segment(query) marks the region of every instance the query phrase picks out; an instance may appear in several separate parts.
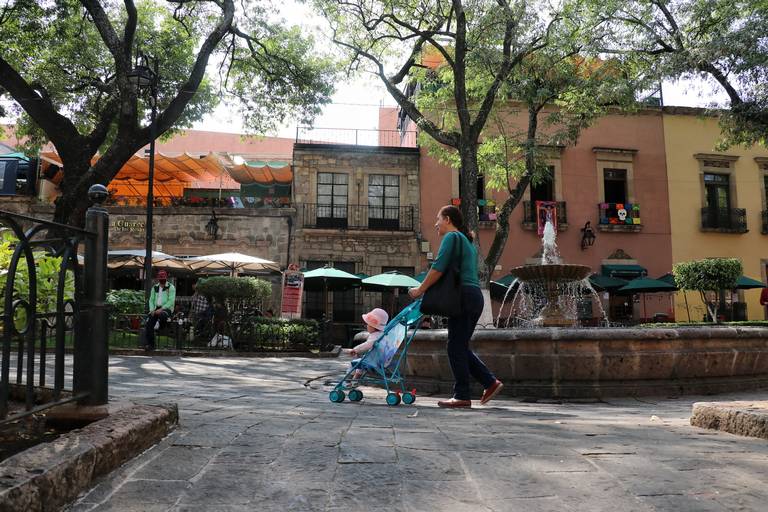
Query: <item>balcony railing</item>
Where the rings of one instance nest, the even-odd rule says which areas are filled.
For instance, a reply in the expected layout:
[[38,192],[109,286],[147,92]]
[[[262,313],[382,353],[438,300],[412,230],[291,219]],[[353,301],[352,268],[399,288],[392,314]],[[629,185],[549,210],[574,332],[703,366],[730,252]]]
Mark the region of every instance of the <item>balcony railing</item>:
[[413,148],[417,147],[417,133],[413,131],[362,129],[330,128],[317,128],[297,126],[296,142],[310,144],[341,144],[367,146],[396,147]]
[[762,222],[761,233],[764,234],[768,234],[768,210],[764,210],[761,212]]
[[414,206],[390,207],[379,207],[364,205],[337,205],[305,204],[301,207],[302,226],[309,228],[350,229],[387,231],[414,231]]
[[[537,219],[536,206],[534,201],[524,201],[523,204],[524,209],[523,224],[526,225],[537,225]],[[556,210],[558,227],[559,226],[568,224],[567,215],[566,202],[558,200]]]
[[737,233],[747,233],[746,209],[729,208],[712,208],[706,207],[701,209],[701,221],[702,230],[708,230]]
[[599,225],[622,225],[627,226],[642,225],[640,214],[640,206],[636,203],[601,203],[598,205],[599,211]]

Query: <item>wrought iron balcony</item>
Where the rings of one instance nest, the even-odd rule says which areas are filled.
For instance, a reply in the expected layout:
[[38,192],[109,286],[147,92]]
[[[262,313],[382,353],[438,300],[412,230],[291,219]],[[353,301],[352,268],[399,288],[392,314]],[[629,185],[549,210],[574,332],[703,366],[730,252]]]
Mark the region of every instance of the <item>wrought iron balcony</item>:
[[701,209],[701,229],[705,231],[714,231],[736,233],[747,233],[746,209],[729,208],[712,208],[706,207]]
[[306,228],[349,229],[388,231],[413,231],[415,223],[414,206],[388,207],[380,207],[365,205],[324,205],[311,203],[301,205],[301,214],[302,226]]
[[[531,201],[523,201],[524,213],[522,224],[525,227],[537,226],[537,218],[535,202]],[[556,209],[557,217],[557,226],[564,226],[568,224],[566,202],[558,200]]]

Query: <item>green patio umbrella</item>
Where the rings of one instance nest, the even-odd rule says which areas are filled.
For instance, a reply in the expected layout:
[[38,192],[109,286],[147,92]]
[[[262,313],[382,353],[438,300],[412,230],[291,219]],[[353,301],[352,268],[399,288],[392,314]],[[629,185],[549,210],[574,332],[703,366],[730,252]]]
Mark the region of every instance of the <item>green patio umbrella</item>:
[[340,291],[350,289],[361,284],[361,279],[357,276],[329,266],[328,266],[304,272],[304,289],[308,291],[323,291],[326,315],[326,319],[330,319],[328,303],[328,292],[336,290]]
[[671,273],[666,273],[658,278],[659,281],[662,281],[677,287],[675,279],[673,274]]
[[414,278],[396,271],[390,271],[362,279],[362,285],[363,289],[374,291],[381,291],[406,290],[420,285],[420,282]]
[[629,283],[626,280],[612,277],[601,274],[592,274],[589,278],[590,283],[595,290],[608,291],[613,291],[623,287]]
[[428,269],[427,271],[423,271],[416,275],[414,278],[416,280],[420,283],[424,281],[428,272]]
[[762,283],[762,282],[752,278],[742,275],[737,279],[736,284],[736,289],[744,289],[767,288],[766,284]]
[[393,316],[397,298],[400,292],[406,292],[408,288],[418,287],[421,283],[412,277],[395,271],[392,271],[372,276],[362,280],[362,287],[364,290],[384,292],[392,292],[392,299],[390,305],[390,316]]
[[[616,292],[630,294],[640,294],[662,292],[672,292],[677,291],[677,287],[664,281],[659,280],[646,277],[639,277],[634,279],[623,287],[618,289]],[[643,303],[643,316],[647,319],[646,310],[645,297]]]
[[[490,282],[490,292],[491,298],[502,302],[510,287],[515,288],[517,287],[519,283],[516,277],[509,274],[505,276]],[[509,294],[510,297],[513,292],[511,290]]]

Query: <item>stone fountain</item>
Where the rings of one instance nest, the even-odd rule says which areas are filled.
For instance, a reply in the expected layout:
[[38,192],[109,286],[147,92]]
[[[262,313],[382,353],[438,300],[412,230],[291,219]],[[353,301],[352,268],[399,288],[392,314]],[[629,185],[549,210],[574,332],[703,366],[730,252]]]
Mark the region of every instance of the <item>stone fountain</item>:
[[[557,250],[555,229],[549,215],[543,232],[542,242],[543,248],[541,264],[520,266],[511,269],[510,274],[516,277],[521,284],[512,302],[512,309],[538,290],[544,299],[543,307],[539,307],[537,314],[531,314],[533,326],[550,327],[573,327],[577,322],[575,311],[576,300],[582,289],[586,288],[594,294],[593,290],[586,279],[591,274],[591,267],[583,265],[564,264]],[[522,308],[530,312],[532,308],[529,303]]]
[[[543,238],[542,264],[518,267],[510,270],[521,282],[512,300],[510,316],[515,315],[515,328],[477,329],[472,339],[472,348],[505,385],[503,394],[531,397],[577,398],[618,396],[671,395],[727,392],[768,386],[768,329],[761,327],[730,327],[624,328],[604,327],[582,328],[577,326],[577,304],[587,292],[597,297],[587,278],[591,270],[588,266],[563,264],[557,252],[554,227],[547,221]],[[436,392],[451,393],[453,378],[445,347],[448,332],[442,328],[418,331],[408,350],[406,373],[406,381],[422,393]],[[506,323],[496,320],[499,326],[510,326],[509,316]],[[474,388],[475,395],[479,397],[483,390]]]

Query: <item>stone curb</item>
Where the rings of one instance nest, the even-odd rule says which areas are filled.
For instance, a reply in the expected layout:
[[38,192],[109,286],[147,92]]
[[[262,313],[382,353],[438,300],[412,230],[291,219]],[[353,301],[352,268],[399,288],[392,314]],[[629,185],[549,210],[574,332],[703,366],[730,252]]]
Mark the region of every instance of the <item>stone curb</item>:
[[768,402],[704,402],[694,403],[692,415],[690,421],[691,425],[703,428],[718,430],[738,435],[768,439]]
[[155,444],[167,435],[178,423],[178,409],[176,405],[157,406],[131,405],[115,410],[105,418],[63,435],[54,441],[38,445],[17,454],[0,463],[0,512],[39,511],[57,510],[76,499],[79,494],[91,487],[97,478],[108,473]]

